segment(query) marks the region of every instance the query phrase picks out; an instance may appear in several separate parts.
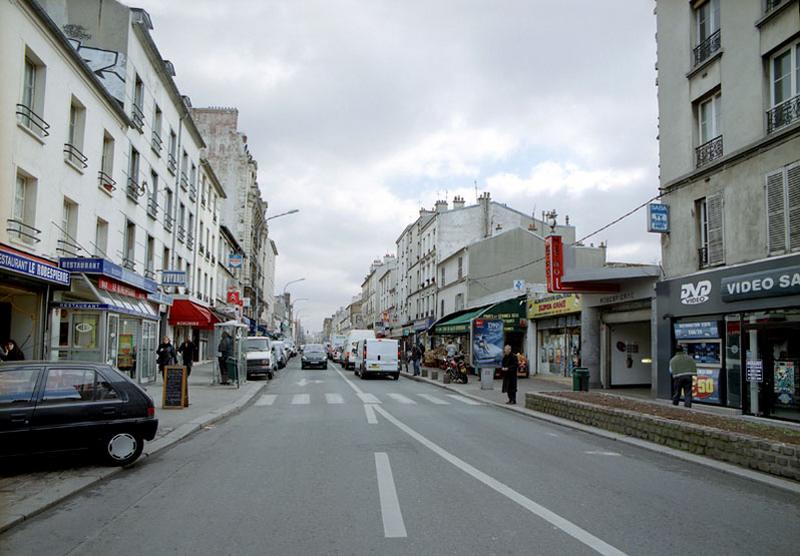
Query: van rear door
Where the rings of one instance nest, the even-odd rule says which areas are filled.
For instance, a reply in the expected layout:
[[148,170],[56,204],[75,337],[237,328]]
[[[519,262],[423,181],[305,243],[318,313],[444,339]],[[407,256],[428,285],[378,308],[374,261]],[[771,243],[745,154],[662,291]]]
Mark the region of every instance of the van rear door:
[[366,350],[366,367],[367,371],[378,372],[396,372],[398,368],[398,361],[397,354],[398,344],[396,340],[377,339],[365,340]]

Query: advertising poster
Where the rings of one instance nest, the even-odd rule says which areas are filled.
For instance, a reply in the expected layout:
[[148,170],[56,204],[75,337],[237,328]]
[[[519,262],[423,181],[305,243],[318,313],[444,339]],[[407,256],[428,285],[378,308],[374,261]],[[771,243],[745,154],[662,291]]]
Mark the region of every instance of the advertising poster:
[[720,391],[720,368],[705,368],[697,366],[697,374],[693,379],[692,392],[692,396],[694,400],[710,403],[721,404]]
[[495,368],[501,366],[503,354],[504,340],[503,321],[499,319],[475,319],[473,322],[472,353],[473,357],[472,360],[476,368],[481,368],[488,367]]
[[790,405],[794,402],[795,386],[795,373],[796,365],[794,361],[775,361],[774,368],[774,389],[778,402],[784,405]]

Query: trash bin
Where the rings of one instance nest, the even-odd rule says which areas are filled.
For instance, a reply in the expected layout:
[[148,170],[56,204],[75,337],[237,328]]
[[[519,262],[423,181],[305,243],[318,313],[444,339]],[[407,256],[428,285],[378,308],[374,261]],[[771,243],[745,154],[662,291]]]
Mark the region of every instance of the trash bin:
[[576,367],[573,371],[572,375],[573,379],[573,391],[589,391],[589,378],[590,374],[587,368]]
[[228,378],[228,381],[238,381],[238,365],[237,360],[233,357],[228,357],[226,360],[226,366]]

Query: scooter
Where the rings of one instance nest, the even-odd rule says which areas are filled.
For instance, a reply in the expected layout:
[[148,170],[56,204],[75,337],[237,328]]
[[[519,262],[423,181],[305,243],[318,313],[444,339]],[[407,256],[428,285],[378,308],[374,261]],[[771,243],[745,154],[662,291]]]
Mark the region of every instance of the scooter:
[[447,359],[446,371],[452,382],[460,382],[466,384],[468,381],[467,367],[465,362],[463,356],[458,356]]

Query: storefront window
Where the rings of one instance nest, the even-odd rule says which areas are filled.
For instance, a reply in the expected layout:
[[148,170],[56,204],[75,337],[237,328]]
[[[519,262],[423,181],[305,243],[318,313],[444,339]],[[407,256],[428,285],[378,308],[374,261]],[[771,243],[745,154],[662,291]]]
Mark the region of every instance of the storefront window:
[[727,380],[727,405],[731,407],[741,408],[742,401],[741,396],[741,383],[742,379],[741,364],[742,353],[741,350],[741,324],[739,315],[728,315],[725,319],[726,336],[725,347],[725,365]]
[[120,318],[119,323],[117,358],[117,366],[121,371],[129,373],[132,378],[135,377],[137,350],[138,328],[139,321],[132,319],[124,318]]
[[99,348],[99,326],[99,314],[78,313],[73,315],[72,323],[73,331],[73,346],[78,349],[90,349],[94,350]]

